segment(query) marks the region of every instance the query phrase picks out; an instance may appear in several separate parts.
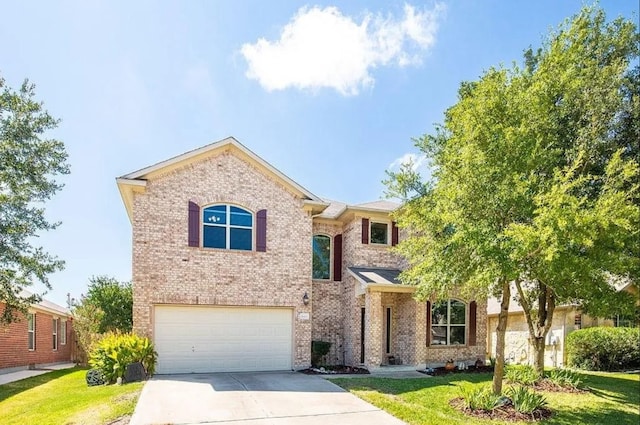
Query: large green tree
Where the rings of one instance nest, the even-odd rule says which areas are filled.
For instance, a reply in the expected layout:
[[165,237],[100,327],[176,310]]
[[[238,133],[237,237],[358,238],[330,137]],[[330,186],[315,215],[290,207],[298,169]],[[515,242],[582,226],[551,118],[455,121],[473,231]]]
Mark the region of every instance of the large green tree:
[[445,298],[456,292],[469,296],[496,295],[502,298],[497,330],[497,354],[493,390],[500,394],[504,361],[504,341],[512,283],[518,288],[514,298],[524,305],[532,341],[538,353],[551,322],[556,301],[590,301],[614,295],[606,276],[629,272],[633,269],[637,220],[637,166],[633,161],[633,142],[624,136],[638,129],[634,121],[633,72],[628,72],[630,59],[636,56],[637,37],[632,23],[619,19],[606,25],[603,11],[587,7],[552,34],[540,50],[526,52],[523,67],[491,68],[478,81],[461,84],[458,103],[446,111],[444,124],[415,142],[431,162],[433,178],[425,183],[409,164],[396,173],[390,173],[387,183],[390,195],[402,197],[405,202],[395,218],[411,235],[396,248],[409,260],[409,267],[401,277],[405,282],[418,285],[418,298]]
[[538,138],[547,142],[547,151],[556,152],[534,170],[536,174],[544,176],[539,187],[531,193],[535,211],[529,220],[513,225],[507,235],[514,243],[513,259],[521,264],[521,275],[526,282],[516,282],[518,302],[522,305],[528,325],[531,345],[535,350],[534,364],[541,375],[544,367],[545,340],[550,328],[556,304],[570,302],[581,304],[588,310],[599,315],[609,315],[633,308],[633,299],[625,293],[617,293],[612,283],[616,277],[637,280],[639,243],[638,174],[637,161],[638,147],[638,70],[629,68],[638,62],[638,36],[634,23],[620,18],[608,23],[603,11],[595,8],[585,8],[550,35],[542,47],[535,53],[527,52],[527,66],[524,76],[529,80],[528,89],[531,106],[527,120],[529,126],[537,128]]
[[62,186],[57,177],[69,172],[66,152],[62,142],[45,136],[47,132],[57,127],[59,121],[51,116],[35,98],[35,86],[26,80],[17,91],[7,86],[4,79],[0,77],[0,300],[6,306],[0,317],[0,322],[10,322],[17,319],[16,311],[26,311],[29,305],[41,299],[37,294],[26,296],[23,289],[39,282],[47,288],[51,288],[48,278],[50,274],[63,268],[64,263],[34,243],[41,232],[55,229],[60,223],[47,221],[44,205]]
[[110,331],[130,332],[132,329],[132,312],[133,306],[132,287],[130,282],[120,282],[114,278],[106,276],[97,276],[91,278],[87,294],[81,301],[81,305],[91,305],[97,308],[101,312],[97,329],[97,333],[104,333]]

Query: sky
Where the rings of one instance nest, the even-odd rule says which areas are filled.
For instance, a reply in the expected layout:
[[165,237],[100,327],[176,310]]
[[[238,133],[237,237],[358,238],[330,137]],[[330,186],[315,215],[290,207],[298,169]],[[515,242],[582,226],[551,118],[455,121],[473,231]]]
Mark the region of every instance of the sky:
[[[383,198],[385,171],[410,158],[423,163],[411,139],[433,132],[435,124],[442,122],[444,110],[456,103],[458,87],[462,81],[477,80],[489,67],[520,62],[525,48],[539,46],[549,31],[582,8],[583,0],[554,0],[326,1],[305,2],[283,1],[87,1],[4,2],[0,30],[0,76],[16,89],[26,77],[36,85],[36,96],[53,116],[61,119],[60,126],[46,135],[64,141],[72,173],[61,179],[66,185],[46,206],[48,218],[63,224],[33,241],[66,262],[65,270],[50,276],[51,289],[44,297],[65,306],[68,292],[76,298],[86,291],[90,276],[109,275],[122,281],[131,280],[131,227],[114,178],[227,137],[232,136],[293,180],[320,197],[356,204]],[[621,15],[638,22],[639,0],[601,0],[609,20]]]

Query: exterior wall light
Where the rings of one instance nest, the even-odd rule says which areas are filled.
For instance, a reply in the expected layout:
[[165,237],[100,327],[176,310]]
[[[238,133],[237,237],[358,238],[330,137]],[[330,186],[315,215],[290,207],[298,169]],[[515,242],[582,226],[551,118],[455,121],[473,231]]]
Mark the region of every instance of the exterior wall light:
[[308,295],[307,292],[305,292],[302,298],[303,303],[304,305],[308,305],[310,300]]

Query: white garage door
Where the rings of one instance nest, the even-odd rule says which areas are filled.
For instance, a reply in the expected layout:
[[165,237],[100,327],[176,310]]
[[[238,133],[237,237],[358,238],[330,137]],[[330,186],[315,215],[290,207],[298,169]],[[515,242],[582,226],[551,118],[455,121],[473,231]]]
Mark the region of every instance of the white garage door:
[[158,357],[158,364],[156,369],[157,374],[247,371],[290,370],[292,355],[292,309],[280,309],[232,307],[214,307],[156,306],[154,339]]

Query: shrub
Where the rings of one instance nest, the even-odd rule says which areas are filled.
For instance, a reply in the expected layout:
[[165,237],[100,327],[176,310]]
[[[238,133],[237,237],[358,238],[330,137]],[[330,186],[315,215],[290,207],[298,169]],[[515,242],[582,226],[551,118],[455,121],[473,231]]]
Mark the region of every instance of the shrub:
[[318,341],[312,341],[312,354],[311,358],[312,366],[316,367],[320,365],[323,357],[328,354],[331,346],[331,342],[322,341],[316,340]]
[[511,382],[527,386],[533,385],[541,379],[541,377],[532,365],[510,365],[505,368],[505,378]]
[[114,383],[118,377],[123,377],[126,370],[127,365],[137,362],[141,362],[148,376],[154,373],[157,358],[157,354],[154,349],[153,345],[148,338],[144,338],[133,334],[125,334],[109,333],[95,346],[90,355],[89,363],[92,367],[101,371],[105,379],[109,383]]
[[502,396],[493,393],[490,387],[486,386],[480,387],[460,387],[461,397],[463,400],[464,407],[471,410],[477,410],[490,411],[504,404]]
[[593,327],[572,332],[567,337],[568,366],[589,370],[596,370],[607,371],[634,368],[640,366],[640,329],[634,328]]
[[524,386],[509,387],[506,392],[510,399],[515,410],[521,413],[532,414],[533,412],[546,406],[547,402],[544,396]]
[[557,385],[561,387],[565,387],[577,389],[581,388],[583,385],[583,381],[581,375],[569,369],[553,369],[546,374],[546,379]]

